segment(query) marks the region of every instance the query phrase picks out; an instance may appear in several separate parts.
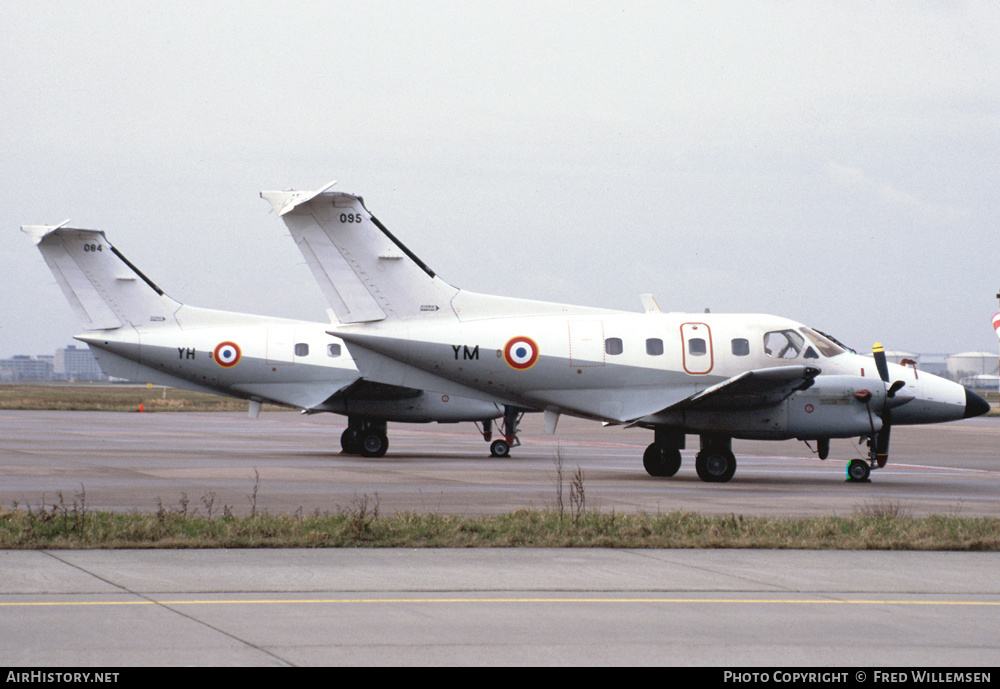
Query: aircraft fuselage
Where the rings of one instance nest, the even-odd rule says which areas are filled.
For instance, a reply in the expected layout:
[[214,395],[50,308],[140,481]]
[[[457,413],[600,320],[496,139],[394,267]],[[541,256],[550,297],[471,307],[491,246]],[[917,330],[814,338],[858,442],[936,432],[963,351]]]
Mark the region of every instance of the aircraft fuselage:
[[[526,316],[462,321],[431,319],[339,328],[334,332],[362,348],[523,407],[640,426],[671,426],[691,432],[722,433],[731,437],[773,439],[851,437],[879,431],[882,423],[878,415],[886,405],[886,391],[872,358],[856,354],[802,324],[783,318],[758,314],[606,313],[602,314]],[[671,410],[671,406],[744,372],[797,365],[817,368],[823,373],[808,387],[770,405],[758,399]],[[905,382],[893,412],[893,423],[930,423],[963,418],[966,402],[964,387],[909,367],[891,365],[891,380]],[[355,347],[355,358],[366,356]]]
[[352,394],[336,394],[359,379],[355,364],[344,344],[327,334],[330,324],[274,318],[182,306],[174,315],[175,322],[158,326],[130,326],[76,336],[90,346],[105,373],[117,377],[215,393],[302,409],[360,416],[389,416],[393,420],[411,422],[485,420],[498,416],[497,405],[484,400],[470,400],[439,393],[428,394],[418,390],[381,390],[378,396],[359,391]]

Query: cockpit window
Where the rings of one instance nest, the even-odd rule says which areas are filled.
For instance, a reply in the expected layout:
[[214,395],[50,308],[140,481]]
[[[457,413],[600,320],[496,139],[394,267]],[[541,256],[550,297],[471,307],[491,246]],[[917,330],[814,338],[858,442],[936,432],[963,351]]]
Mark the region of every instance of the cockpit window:
[[844,352],[846,348],[835,341],[831,338],[809,328],[803,327],[800,330],[820,352],[824,357],[834,357]]
[[766,354],[772,358],[785,360],[797,358],[802,351],[805,341],[802,335],[793,330],[772,331],[764,334],[764,349]]

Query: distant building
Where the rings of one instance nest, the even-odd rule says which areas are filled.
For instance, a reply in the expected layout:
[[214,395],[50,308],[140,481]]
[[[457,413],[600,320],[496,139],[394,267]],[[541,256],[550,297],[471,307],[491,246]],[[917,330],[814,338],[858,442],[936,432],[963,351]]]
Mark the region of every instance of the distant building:
[[9,359],[0,360],[0,381],[13,382],[85,381],[90,382],[110,380],[101,370],[89,348],[70,345],[56,351],[55,355],[16,355]]
[[53,379],[53,361],[51,356],[37,358],[27,355],[16,355],[9,359],[0,360],[0,380],[9,381],[49,381]]
[[102,371],[96,359],[88,347],[78,348],[74,345],[70,345],[65,348],[58,349],[55,354],[53,367],[55,378],[61,380],[90,381],[105,381],[109,379]]
[[1000,376],[988,374],[977,374],[979,375],[968,376],[963,378],[958,382],[962,385],[976,390],[993,391],[1000,389]]
[[948,355],[937,353],[925,353],[920,355],[917,368],[921,371],[925,371],[932,374],[947,378],[951,378],[948,372],[947,359]]
[[959,380],[966,377],[982,375],[997,375],[1000,371],[1000,359],[996,352],[967,352],[947,356],[948,373],[953,380]]

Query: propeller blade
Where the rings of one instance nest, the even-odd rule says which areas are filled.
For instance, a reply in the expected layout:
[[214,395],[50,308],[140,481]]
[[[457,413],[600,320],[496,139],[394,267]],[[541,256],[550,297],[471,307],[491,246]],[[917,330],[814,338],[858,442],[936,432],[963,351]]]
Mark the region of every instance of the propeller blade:
[[886,356],[882,344],[877,342],[873,346],[873,355],[879,375],[884,383],[889,383],[889,375]]
[[875,460],[878,467],[881,468],[885,466],[887,462],[891,424],[891,413],[887,408],[881,415],[883,422],[883,427],[877,434],[875,446]]
[[873,346],[873,355],[879,375],[886,387],[886,407],[880,415],[883,422],[883,426],[876,436],[874,451],[876,464],[879,468],[884,467],[887,462],[891,424],[891,413],[889,407],[889,400],[893,399],[898,391],[905,385],[905,381],[897,381],[889,385],[889,373],[885,351],[881,343],[876,342]]

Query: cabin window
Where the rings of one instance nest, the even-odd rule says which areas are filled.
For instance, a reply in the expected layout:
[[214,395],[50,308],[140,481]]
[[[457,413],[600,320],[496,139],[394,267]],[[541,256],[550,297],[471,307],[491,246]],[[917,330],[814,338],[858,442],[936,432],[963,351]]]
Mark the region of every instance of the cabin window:
[[294,349],[295,356],[299,357],[303,357],[308,356],[309,352],[309,345],[306,343],[296,343]]
[[731,340],[732,354],[736,356],[746,356],[750,354],[749,340],[744,338],[736,338]]
[[619,355],[623,353],[623,342],[621,338],[607,338],[605,341],[605,352],[609,355]]
[[692,338],[688,340],[688,353],[693,356],[703,356],[707,354],[707,347],[706,340],[699,338]]
[[661,356],[664,352],[664,345],[662,339],[658,338],[650,338],[646,340],[646,351],[648,355],[655,356]]
[[327,349],[327,355],[330,357],[337,357],[341,356],[341,344],[332,343],[334,344],[328,344]]
[[764,345],[765,353],[771,358],[788,360],[797,358],[802,351],[805,340],[800,334],[793,330],[774,331],[769,332],[764,335]]

